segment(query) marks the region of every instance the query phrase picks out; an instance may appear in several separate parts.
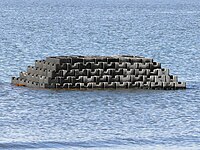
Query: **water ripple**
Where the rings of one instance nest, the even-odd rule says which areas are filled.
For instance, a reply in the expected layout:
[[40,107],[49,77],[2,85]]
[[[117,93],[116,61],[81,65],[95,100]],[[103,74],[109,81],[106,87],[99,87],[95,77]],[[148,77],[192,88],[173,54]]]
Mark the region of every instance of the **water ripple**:
[[[74,1],[66,0],[42,0],[17,1],[7,0],[0,2],[0,91],[0,149],[72,149],[147,149],[198,149],[200,136],[200,72],[200,45],[199,38],[200,32],[199,19],[199,10],[200,4],[198,0],[188,1],[176,0],[172,2],[167,0],[144,1],[118,0],[93,1],[87,0]],[[157,61],[162,63],[162,67],[169,68],[171,74],[178,75],[180,81],[186,81],[188,89],[174,91],[146,90],[89,90],[83,91],[45,90],[11,86],[10,81],[12,76],[18,76],[19,71],[25,71],[28,65],[34,65],[34,59],[43,59],[48,56],[59,55],[116,55],[118,54],[126,54],[150,57]]]

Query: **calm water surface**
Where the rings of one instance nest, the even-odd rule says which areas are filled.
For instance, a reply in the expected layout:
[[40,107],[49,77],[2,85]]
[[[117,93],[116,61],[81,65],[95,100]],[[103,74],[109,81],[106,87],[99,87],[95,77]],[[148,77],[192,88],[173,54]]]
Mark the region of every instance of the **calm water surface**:
[[[141,150],[166,149],[178,149],[183,150],[200,149],[200,26],[200,2],[196,0],[187,1],[181,0],[146,0],[142,1],[136,0],[105,0],[101,1],[83,0],[59,0],[55,1],[51,0],[9,0],[0,2],[0,149],[36,149],[40,150],[51,149],[121,149]],[[41,90],[11,86],[10,82],[11,76],[18,76],[19,71],[25,71],[28,65],[33,65],[35,59],[43,59],[48,56],[67,55],[115,55],[122,54],[138,55],[153,58],[157,61],[162,63],[162,67],[169,68],[172,74],[179,76],[179,80],[187,82],[188,89],[173,91],[149,90],[100,90],[76,91],[54,90]]]

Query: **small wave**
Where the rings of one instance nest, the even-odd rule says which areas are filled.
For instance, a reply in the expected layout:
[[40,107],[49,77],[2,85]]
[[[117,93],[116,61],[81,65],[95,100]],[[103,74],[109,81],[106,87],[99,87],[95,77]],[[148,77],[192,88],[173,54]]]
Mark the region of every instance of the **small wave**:
[[127,149],[129,149],[128,147],[132,147],[131,150],[134,146],[136,149],[141,148],[145,148],[149,150],[151,149],[151,150],[155,148],[156,147],[163,147],[160,149],[165,149],[171,147],[176,146],[176,148],[171,148],[174,149],[180,148],[191,149],[197,147],[191,144],[195,143],[193,142],[198,143],[200,139],[193,137],[188,138],[184,137],[186,138],[169,138],[153,139],[155,140],[149,139],[144,139],[126,138],[122,138],[110,140],[89,141],[71,142],[63,142],[49,141],[29,142],[18,142],[4,143],[0,143],[0,150],[3,149],[21,150],[22,149],[64,149],[68,148],[85,149],[109,149],[126,148],[127,145]]
[[97,148],[110,147],[111,144],[117,144],[114,142],[109,142],[99,141],[95,141],[75,142],[64,142],[46,141],[43,141],[39,142],[20,142],[4,143],[0,143],[0,150],[3,149],[37,149],[46,148],[44,149],[51,148],[68,148],[72,147],[87,148]]

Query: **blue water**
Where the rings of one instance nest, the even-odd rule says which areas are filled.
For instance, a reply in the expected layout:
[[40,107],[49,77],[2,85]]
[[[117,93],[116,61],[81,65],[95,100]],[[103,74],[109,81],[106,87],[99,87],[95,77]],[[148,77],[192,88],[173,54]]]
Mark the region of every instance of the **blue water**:
[[[183,150],[200,149],[200,25],[200,1],[196,0],[116,0],[55,0],[1,0],[0,5],[0,149],[35,149],[39,150],[68,149],[122,149],[131,150],[178,149]],[[180,81],[186,81],[188,89],[175,91],[147,90],[91,90],[85,91],[41,90],[14,86],[10,85],[11,76],[18,76],[19,71],[25,71],[28,65],[33,65],[35,59],[44,59],[49,56],[66,55],[116,55],[118,54],[128,54],[148,57],[162,63],[162,67],[169,68],[172,74],[178,75]]]

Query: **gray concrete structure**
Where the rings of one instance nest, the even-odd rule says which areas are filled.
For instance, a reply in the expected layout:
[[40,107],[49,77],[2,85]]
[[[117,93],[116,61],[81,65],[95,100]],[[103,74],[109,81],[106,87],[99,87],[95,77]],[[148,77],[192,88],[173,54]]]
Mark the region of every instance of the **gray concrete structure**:
[[186,89],[186,82],[178,82],[178,77],[169,74],[169,69],[161,68],[161,64],[153,61],[153,59],[135,56],[70,56],[59,56],[57,57],[47,57],[46,60],[35,60],[35,66],[28,66],[27,72],[20,72],[19,77],[13,77],[11,82],[15,85],[39,88],[59,88],[70,89],[101,88],[99,89],[112,88],[116,89],[119,88],[129,88],[152,89]]

